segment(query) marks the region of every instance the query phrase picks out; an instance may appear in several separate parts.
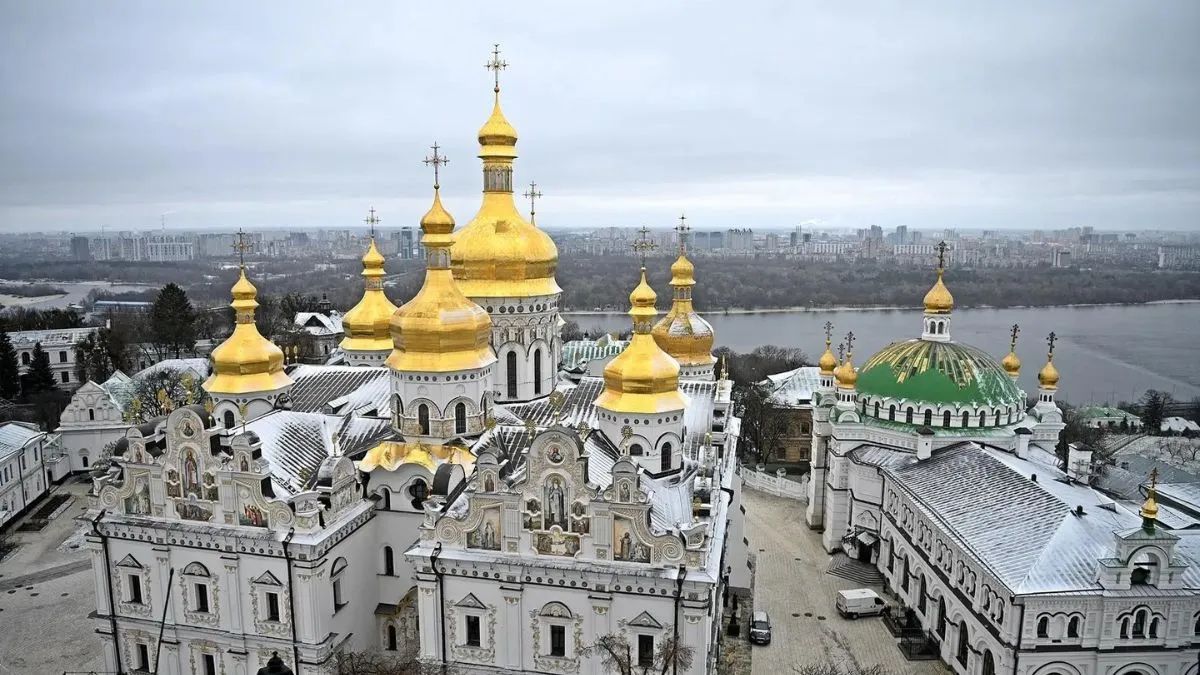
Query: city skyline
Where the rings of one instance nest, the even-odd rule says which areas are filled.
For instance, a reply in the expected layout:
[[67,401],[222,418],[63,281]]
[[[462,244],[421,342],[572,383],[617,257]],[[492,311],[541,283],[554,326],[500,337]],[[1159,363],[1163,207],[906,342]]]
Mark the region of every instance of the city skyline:
[[334,14],[302,3],[286,16],[261,8],[144,6],[117,15],[101,7],[46,5],[4,7],[5,61],[22,67],[5,70],[0,228],[10,231],[151,230],[165,213],[168,229],[354,227],[370,205],[382,210],[386,228],[414,225],[425,205],[429,179],[419,163],[430,143],[440,141],[452,160],[441,178],[446,205],[462,219],[476,207],[479,179],[474,132],[488,113],[491,80],[482,66],[496,40],[510,66],[501,77],[506,112],[521,135],[515,182],[537,181],[545,191],[538,222],[550,230],[668,222],[685,210],[695,228],[838,229],[906,224],[915,229],[1002,229],[1195,230],[1200,222],[1200,131],[1190,120],[1200,115],[1200,93],[1194,83],[1200,48],[1189,36],[1200,9],[1184,3],[1122,6],[878,7],[852,14],[821,6],[769,11],[760,5],[738,12],[722,6],[611,7],[584,15],[554,4],[482,9],[466,20],[436,11],[370,4]]

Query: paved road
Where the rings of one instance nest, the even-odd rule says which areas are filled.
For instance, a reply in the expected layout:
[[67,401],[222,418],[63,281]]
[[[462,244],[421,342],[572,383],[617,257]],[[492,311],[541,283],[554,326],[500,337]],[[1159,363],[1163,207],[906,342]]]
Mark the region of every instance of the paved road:
[[59,565],[17,577],[0,579],[0,592],[11,589],[34,585],[49,580],[71,575],[84,570],[90,569],[91,565],[90,560],[85,559]]
[[949,672],[939,661],[910,662],[905,660],[879,619],[843,620],[833,607],[836,590],[861,586],[853,582],[826,574],[830,558],[820,547],[819,536],[804,524],[803,505],[797,501],[769,496],[746,489],[743,493],[748,537],[752,552],[756,552],[758,565],[755,592],[755,609],[767,609],[774,624],[772,645],[753,649],[752,673],[756,675],[791,675],[793,666],[833,662],[848,667],[855,665],[865,668],[878,665],[893,675],[944,675]]

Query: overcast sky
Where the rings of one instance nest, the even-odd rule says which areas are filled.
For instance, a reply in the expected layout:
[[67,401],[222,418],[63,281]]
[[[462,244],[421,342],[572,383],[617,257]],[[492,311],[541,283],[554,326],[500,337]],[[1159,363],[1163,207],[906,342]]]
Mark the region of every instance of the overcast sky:
[[537,220],[546,227],[671,225],[682,210],[694,227],[882,226],[1040,228],[1071,227],[1200,229],[1200,2],[774,2],[393,2],[65,2],[0,0],[0,229],[19,230],[139,229],[156,226],[164,212],[169,227],[359,226],[369,206],[378,208],[385,226],[415,225],[429,202],[431,177],[420,161],[436,139],[451,159],[441,178],[449,209],[464,224],[476,210],[481,182],[475,133],[490,112],[491,78],[484,64],[495,41],[510,65],[502,75],[504,111],[520,133],[515,182],[537,181],[544,193]]

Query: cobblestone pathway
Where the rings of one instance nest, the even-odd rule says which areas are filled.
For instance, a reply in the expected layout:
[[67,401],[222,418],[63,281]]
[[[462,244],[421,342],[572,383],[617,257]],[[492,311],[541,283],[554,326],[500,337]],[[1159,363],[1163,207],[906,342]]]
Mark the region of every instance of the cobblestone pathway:
[[820,547],[819,536],[804,524],[803,505],[799,502],[744,490],[743,496],[746,512],[747,534],[752,552],[756,552],[758,564],[755,594],[755,609],[767,609],[774,624],[772,645],[753,648],[752,673],[756,675],[791,675],[793,665],[833,662],[846,665],[857,664],[865,668],[878,664],[894,675],[945,675],[950,672],[938,661],[910,662],[905,660],[879,618],[844,620],[835,612],[834,599],[837,590],[860,587],[864,584],[826,574],[831,558]]

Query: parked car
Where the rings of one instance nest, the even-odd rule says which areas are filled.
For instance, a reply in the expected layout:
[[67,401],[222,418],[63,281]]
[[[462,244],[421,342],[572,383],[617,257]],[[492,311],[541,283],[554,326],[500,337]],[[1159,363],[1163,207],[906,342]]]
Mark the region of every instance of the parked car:
[[749,641],[754,644],[766,645],[771,643],[772,630],[770,620],[766,611],[755,611],[752,616],[749,632]]
[[870,589],[862,588],[838,591],[836,601],[836,608],[841,616],[852,619],[861,616],[881,615],[887,606],[883,599],[874,591]]

